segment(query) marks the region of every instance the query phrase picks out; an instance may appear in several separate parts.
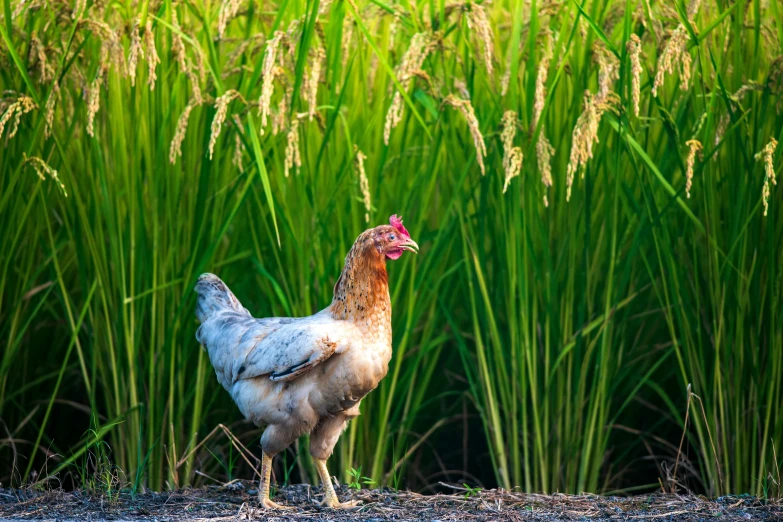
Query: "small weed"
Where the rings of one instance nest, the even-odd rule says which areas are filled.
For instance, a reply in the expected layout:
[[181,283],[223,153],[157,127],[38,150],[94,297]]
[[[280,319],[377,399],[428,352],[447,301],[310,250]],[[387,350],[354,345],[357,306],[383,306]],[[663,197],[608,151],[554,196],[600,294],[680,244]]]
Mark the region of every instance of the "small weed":
[[111,503],[118,501],[120,491],[127,483],[123,471],[111,461],[111,449],[108,443],[102,439],[101,431],[107,428],[98,426],[94,416],[91,428],[85,432],[93,440],[88,444],[81,463],[77,465],[76,475],[79,479],[80,487],[85,490],[97,495],[104,497]]
[[358,469],[350,468],[348,471],[350,478],[349,487],[358,491],[362,489],[362,485],[365,485],[371,488],[376,485],[376,481],[368,477],[361,475],[362,471],[361,465]]
[[463,487],[466,488],[466,492],[464,496],[465,499],[468,499],[474,496],[478,496],[481,492],[482,488],[478,487],[474,488],[465,483],[464,482]]

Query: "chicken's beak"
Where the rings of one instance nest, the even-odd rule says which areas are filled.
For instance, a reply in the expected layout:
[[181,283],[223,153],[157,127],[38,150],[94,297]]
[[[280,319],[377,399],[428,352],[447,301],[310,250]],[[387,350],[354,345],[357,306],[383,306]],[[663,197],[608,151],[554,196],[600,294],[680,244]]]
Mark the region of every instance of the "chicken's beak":
[[417,243],[413,240],[409,238],[406,238],[400,245],[403,249],[414,253],[418,253],[419,247]]

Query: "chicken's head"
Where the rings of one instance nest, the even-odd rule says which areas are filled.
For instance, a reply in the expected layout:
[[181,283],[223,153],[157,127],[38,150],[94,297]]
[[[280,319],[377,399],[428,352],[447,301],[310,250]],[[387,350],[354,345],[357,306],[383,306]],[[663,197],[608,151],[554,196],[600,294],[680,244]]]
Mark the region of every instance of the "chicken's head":
[[373,236],[375,247],[379,253],[389,259],[394,260],[398,259],[406,250],[416,253],[419,247],[416,242],[411,239],[410,235],[403,225],[402,219],[395,215],[390,216],[390,225],[382,225],[373,229]]

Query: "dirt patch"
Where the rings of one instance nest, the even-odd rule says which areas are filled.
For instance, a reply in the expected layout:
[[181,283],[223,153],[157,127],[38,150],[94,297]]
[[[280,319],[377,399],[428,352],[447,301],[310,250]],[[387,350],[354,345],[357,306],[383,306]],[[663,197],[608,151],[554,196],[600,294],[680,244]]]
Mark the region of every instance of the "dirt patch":
[[783,504],[744,496],[729,496],[711,500],[702,497],[658,494],[632,497],[609,497],[590,495],[542,495],[515,493],[496,490],[482,491],[467,497],[459,491],[454,494],[426,495],[388,490],[354,491],[344,486],[337,489],[342,500],[351,498],[364,501],[359,509],[351,511],[320,509],[313,502],[322,498],[322,489],[305,485],[290,486],[280,489],[273,499],[295,509],[288,511],[269,512],[257,508],[255,485],[248,483],[236,482],[227,486],[190,489],[164,493],[149,492],[133,496],[124,492],[114,499],[77,492],[0,489],[0,519],[51,520],[135,520],[152,521],[218,520],[331,521],[410,521],[569,520],[712,520],[783,520]]

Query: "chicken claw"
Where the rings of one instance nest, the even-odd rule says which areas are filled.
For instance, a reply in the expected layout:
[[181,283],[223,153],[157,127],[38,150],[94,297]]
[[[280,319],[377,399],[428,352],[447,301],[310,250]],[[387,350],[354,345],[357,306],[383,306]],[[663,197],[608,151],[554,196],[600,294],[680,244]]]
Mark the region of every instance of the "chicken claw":
[[319,502],[315,502],[315,504],[322,508],[338,509],[349,510],[358,509],[363,502],[360,500],[353,500],[345,502],[340,502],[336,496],[333,497],[325,496],[323,500]]
[[336,509],[355,509],[359,508],[361,501],[354,500],[346,502],[340,502],[338,497],[333,488],[328,470],[326,466],[326,460],[313,458],[317,470],[322,482],[324,489],[324,499],[320,502],[315,503],[321,507]]
[[273,510],[293,510],[294,508],[289,506],[285,506],[277,503],[268,498],[260,499],[259,504],[261,508]]

